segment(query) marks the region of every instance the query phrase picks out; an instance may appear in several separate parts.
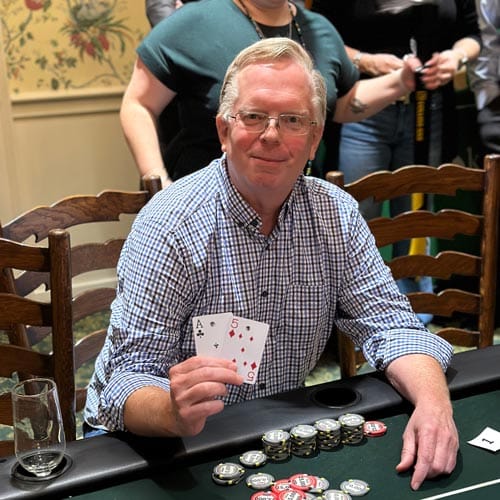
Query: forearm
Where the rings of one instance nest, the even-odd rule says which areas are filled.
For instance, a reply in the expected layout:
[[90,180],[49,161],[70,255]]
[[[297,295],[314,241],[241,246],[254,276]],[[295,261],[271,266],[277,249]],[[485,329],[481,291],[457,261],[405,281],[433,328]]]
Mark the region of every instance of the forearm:
[[458,52],[458,61],[464,57],[469,61],[473,61],[477,59],[479,55],[480,51],[480,44],[475,40],[471,38],[462,38],[453,44],[452,50]]
[[415,406],[421,404],[431,406],[441,406],[451,412],[451,406],[446,378],[440,365],[433,357],[427,355],[415,354],[400,357],[390,363],[386,370],[386,374],[389,380],[399,393],[403,396]]
[[133,156],[141,177],[147,174],[152,175],[159,175],[162,179],[162,185],[165,187],[169,182],[168,176],[166,172],[161,154],[156,123],[156,118],[144,108],[136,104],[124,101],[120,113],[120,118],[123,131],[130,150]]
[[172,407],[170,393],[161,388],[152,386],[147,386],[135,391],[127,398],[124,409],[124,426],[128,431],[138,435],[147,436],[154,436],[171,437],[179,435],[177,428],[177,424]]
[[414,89],[414,83],[407,78],[404,80],[402,70],[399,70],[374,78],[358,81],[348,93],[338,100],[334,117],[334,120],[341,123],[346,122],[357,122],[373,115],[401,97],[410,92]]

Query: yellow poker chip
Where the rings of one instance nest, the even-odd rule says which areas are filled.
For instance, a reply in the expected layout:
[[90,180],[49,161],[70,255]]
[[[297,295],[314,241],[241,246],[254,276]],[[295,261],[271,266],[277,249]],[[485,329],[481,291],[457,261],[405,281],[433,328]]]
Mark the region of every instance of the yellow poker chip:
[[387,432],[387,428],[386,424],[380,421],[373,420],[371,421],[366,421],[363,425],[363,432],[365,436],[372,437],[378,437],[383,435]]

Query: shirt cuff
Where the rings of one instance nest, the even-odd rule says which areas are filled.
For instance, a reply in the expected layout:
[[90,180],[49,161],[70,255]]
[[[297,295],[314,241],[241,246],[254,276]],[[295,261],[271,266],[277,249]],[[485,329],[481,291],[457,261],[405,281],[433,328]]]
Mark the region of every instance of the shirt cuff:
[[416,354],[421,354],[428,355],[436,359],[439,363],[445,372],[453,356],[453,347],[444,339],[428,331],[398,330],[379,335],[369,338],[363,347],[364,356],[370,364],[378,370],[383,371],[394,360],[402,356]]

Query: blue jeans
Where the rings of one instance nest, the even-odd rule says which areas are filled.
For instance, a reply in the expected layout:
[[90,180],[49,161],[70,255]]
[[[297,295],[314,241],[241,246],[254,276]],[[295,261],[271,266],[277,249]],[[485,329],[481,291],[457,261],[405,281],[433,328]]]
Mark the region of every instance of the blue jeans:
[[108,433],[108,431],[101,429],[91,427],[90,425],[85,422],[84,422],[82,426],[83,432],[83,437],[86,438],[90,438],[96,436],[103,435]]
[[[414,106],[411,102],[407,104],[398,101],[371,117],[360,122],[342,124],[339,149],[339,170],[343,172],[345,183],[350,183],[368,174],[382,170],[395,170],[405,165],[414,164]],[[441,161],[442,117],[442,95],[438,92],[431,95],[431,105],[432,121],[430,129],[430,142],[428,164],[438,166]],[[417,280],[399,280],[398,285],[403,294],[409,291],[432,291],[432,281],[431,277],[422,277]],[[411,209],[411,197],[400,197],[390,201],[390,215],[394,216]],[[360,203],[360,209],[363,215],[368,220],[381,214],[381,204],[369,199]],[[405,255],[409,252],[409,241],[402,241],[393,245],[393,257]],[[426,323],[431,319],[422,315],[421,319]]]

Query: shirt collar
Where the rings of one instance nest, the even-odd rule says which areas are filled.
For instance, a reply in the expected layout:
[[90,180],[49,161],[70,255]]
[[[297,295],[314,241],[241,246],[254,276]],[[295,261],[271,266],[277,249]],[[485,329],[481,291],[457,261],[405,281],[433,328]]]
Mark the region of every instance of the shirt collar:
[[[243,198],[231,182],[228,173],[226,155],[224,154],[219,161],[219,178],[222,186],[221,197],[223,204],[239,227],[250,227],[258,230],[261,225],[261,221],[260,217],[257,213]],[[297,180],[291,193],[281,208],[278,220],[278,226],[284,221],[287,215],[293,207],[294,201],[305,188],[305,183],[304,176],[301,174]]]

